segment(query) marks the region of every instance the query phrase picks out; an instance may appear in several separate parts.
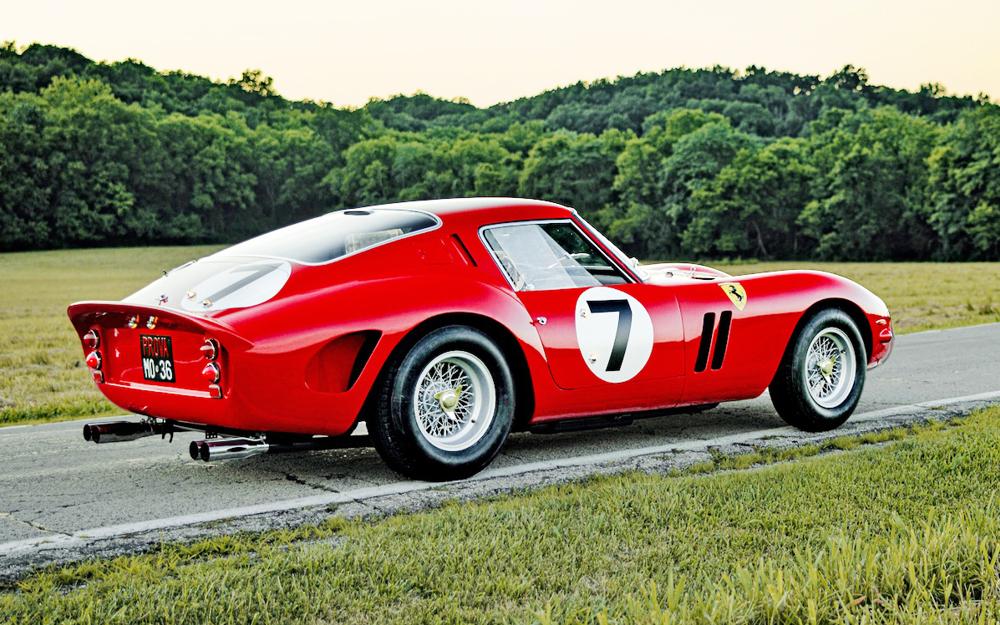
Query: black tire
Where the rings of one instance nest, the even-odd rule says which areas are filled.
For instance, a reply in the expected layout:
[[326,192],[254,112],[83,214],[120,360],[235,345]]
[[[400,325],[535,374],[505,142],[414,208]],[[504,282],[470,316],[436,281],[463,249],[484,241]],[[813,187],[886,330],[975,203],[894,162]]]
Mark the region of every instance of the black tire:
[[473,475],[488,465],[498,453],[510,432],[515,412],[515,399],[513,379],[503,353],[486,334],[473,328],[462,326],[448,326],[430,332],[387,366],[379,393],[376,409],[367,422],[372,441],[378,453],[391,468],[408,477],[433,481],[460,479]]
[[843,424],[855,410],[863,389],[867,368],[867,354],[860,332],[851,317],[839,309],[827,309],[819,312],[807,321],[788,346],[769,389],[773,405],[783,420],[794,427],[811,432],[832,430]]

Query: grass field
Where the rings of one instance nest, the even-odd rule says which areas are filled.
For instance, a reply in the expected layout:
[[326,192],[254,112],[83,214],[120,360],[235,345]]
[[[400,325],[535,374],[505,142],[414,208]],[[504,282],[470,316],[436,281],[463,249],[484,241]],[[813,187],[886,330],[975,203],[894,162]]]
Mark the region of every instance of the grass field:
[[[12,623],[502,623],[506,622],[659,624],[680,623],[996,623],[1000,617],[1000,506],[995,485],[1000,482],[1000,407],[956,421],[883,434],[895,442],[846,454],[829,454],[750,470],[674,476],[625,474],[543,489],[523,495],[399,516],[373,523],[335,519],[324,527],[246,536],[227,536],[191,545],[165,545],[157,553],[90,562],[36,574],[0,592],[0,615]],[[833,447],[853,447],[859,442],[841,438]]]
[[[76,250],[0,254],[0,284],[3,288],[0,318],[0,425],[87,417],[118,411],[104,400],[86,372],[81,347],[66,316],[66,307],[75,300],[119,300],[157,278],[161,272],[218,249],[213,247],[168,247],[160,248]],[[746,265],[716,265],[734,274],[797,268],[808,268],[830,271],[858,281],[882,297],[892,312],[895,325],[900,332],[1000,321],[1000,263],[956,264],[763,263]]]

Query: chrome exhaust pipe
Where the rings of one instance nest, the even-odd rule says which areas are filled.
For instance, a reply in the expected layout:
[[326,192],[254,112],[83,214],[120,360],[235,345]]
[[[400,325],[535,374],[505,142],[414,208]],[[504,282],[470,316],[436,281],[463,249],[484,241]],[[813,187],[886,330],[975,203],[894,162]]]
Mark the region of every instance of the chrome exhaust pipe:
[[83,429],[84,440],[100,444],[105,443],[130,441],[162,433],[149,422],[131,422],[124,421],[117,422],[94,424],[86,424]]
[[262,440],[256,439],[233,438],[224,439],[193,441],[189,447],[189,453],[192,459],[200,459],[206,462],[220,460],[242,458],[268,452],[270,446]]

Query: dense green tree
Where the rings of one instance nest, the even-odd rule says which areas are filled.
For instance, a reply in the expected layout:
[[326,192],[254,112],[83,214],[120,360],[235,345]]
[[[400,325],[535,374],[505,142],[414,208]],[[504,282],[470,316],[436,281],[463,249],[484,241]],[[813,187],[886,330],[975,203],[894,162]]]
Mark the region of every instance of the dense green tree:
[[783,139],[762,149],[754,146],[741,150],[730,165],[726,166],[707,184],[694,191],[691,200],[691,211],[694,216],[683,237],[683,247],[692,253],[702,256],[732,255],[761,258],[789,258],[800,257],[809,251],[795,221],[811,199],[810,191],[818,171],[811,165],[807,141],[799,139]]
[[928,189],[928,159],[939,132],[930,122],[887,108],[857,112],[833,111],[813,125],[813,162],[822,173],[814,199],[803,211],[798,220],[805,234],[817,240],[816,252],[822,259],[895,260],[927,258],[933,251],[934,237],[922,211]]
[[682,237],[696,216],[690,201],[692,195],[711,183],[722,170],[733,162],[737,154],[744,150],[756,147],[754,140],[748,135],[732,128],[727,121],[708,123],[679,139],[673,149],[673,153],[666,160],[659,176],[663,202],[657,218],[668,226],[669,231],[656,240],[647,243],[647,248],[652,255],[660,257],[679,253],[684,249]]
[[438,137],[400,133],[385,135],[357,143],[346,150],[346,164],[330,172],[324,182],[338,198],[341,206],[353,206],[386,202],[479,195],[514,195],[517,189],[520,158],[506,150],[497,138],[460,133],[454,136],[447,134]]
[[[681,156],[675,158],[675,151],[683,140],[707,126],[718,126],[730,138],[734,136],[726,118],[718,114],[683,109],[655,114],[644,122],[645,135],[627,142],[616,161],[617,173],[613,186],[618,200],[599,212],[595,220],[634,255],[663,257],[678,252],[680,234],[690,220],[685,208],[691,192],[722,160],[731,159],[736,153],[724,154],[725,150],[703,137],[685,145]],[[695,171],[700,166],[708,167],[703,172]],[[716,139],[718,133],[711,132],[711,138]]]
[[255,192],[257,177],[253,172],[252,132],[236,114],[227,117],[204,115],[194,118],[173,114],[160,121],[158,127],[164,150],[164,168],[168,173],[161,189],[163,193],[160,230],[168,238],[223,241],[240,239],[271,226],[256,201]]
[[[12,247],[41,242],[37,237],[44,236],[44,245],[57,247],[87,244],[106,244],[130,239],[136,196],[149,190],[149,175],[155,176],[159,144],[154,129],[155,119],[139,106],[128,106],[113,97],[109,88],[101,82],[57,78],[36,97],[31,95],[7,96],[4,150],[15,162],[9,178],[5,174],[2,210],[12,229],[3,235]],[[28,193],[26,185],[34,186],[34,191]]]
[[309,128],[280,130],[265,125],[258,128],[253,135],[252,143],[254,158],[253,171],[256,177],[255,198],[260,208],[263,224],[285,225],[323,214],[333,209],[336,201],[328,186],[322,183],[325,177],[338,162],[339,156],[329,143]]
[[49,183],[48,150],[44,135],[46,122],[45,105],[41,98],[32,94],[14,94],[9,92],[0,95],[0,249],[15,250],[51,247],[50,236],[51,222],[48,218],[51,192]]
[[610,130],[599,137],[589,134],[579,134],[562,131],[541,140],[536,144],[525,161],[518,187],[518,194],[522,196],[546,198],[575,208],[586,216],[604,207],[610,200],[616,172],[615,161],[627,140],[633,135],[616,130]]
[[972,258],[1000,259],[1000,110],[995,107],[984,107],[963,114],[957,123],[946,130],[944,138],[929,158],[930,177],[929,182],[930,189],[928,206],[929,220],[935,231],[940,244],[937,256],[949,260]]
[[931,82],[912,92],[872,85],[864,69],[847,66],[825,78],[749,68],[675,69],[575,84],[481,110],[464,99],[445,100],[422,93],[371,101],[359,111],[307,100],[291,102],[275,93],[272,79],[253,69],[223,83],[183,72],[161,72],[134,59],[98,64],[70,49],[36,43],[21,49],[9,41],[0,47],[0,250],[131,243],[185,243],[239,239],[336,208],[402,200],[471,195],[527,195],[569,204],[605,229],[631,253],[648,258],[699,255],[857,259],[998,259],[1000,250],[1000,109],[985,97],[951,96]]

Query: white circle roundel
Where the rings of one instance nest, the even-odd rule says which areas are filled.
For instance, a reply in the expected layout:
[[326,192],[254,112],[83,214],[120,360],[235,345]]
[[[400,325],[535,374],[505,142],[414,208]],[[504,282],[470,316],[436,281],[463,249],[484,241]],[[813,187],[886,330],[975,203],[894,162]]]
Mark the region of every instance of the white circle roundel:
[[583,359],[594,374],[606,382],[615,383],[625,382],[638,374],[647,363],[652,351],[654,336],[652,321],[650,315],[640,302],[628,294],[606,287],[594,287],[583,292],[577,301],[575,314],[577,339]]

